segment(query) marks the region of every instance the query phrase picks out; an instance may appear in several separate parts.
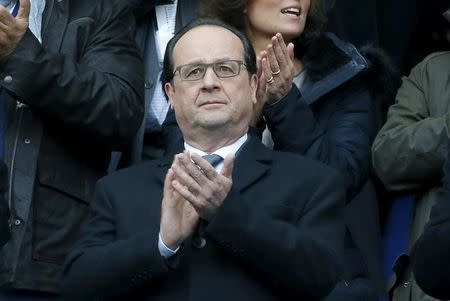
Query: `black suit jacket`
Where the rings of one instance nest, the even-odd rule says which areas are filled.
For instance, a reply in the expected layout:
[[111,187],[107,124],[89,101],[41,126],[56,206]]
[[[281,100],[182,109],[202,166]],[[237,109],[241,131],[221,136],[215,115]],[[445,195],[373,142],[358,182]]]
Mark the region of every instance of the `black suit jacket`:
[[161,256],[157,246],[159,229],[163,182],[173,157],[148,162],[113,174],[98,182],[92,206],[92,216],[79,243],[67,260],[64,290],[67,295],[77,300],[87,300],[93,297],[124,300],[306,300],[319,300],[326,296],[340,279],[340,268],[339,259],[343,255],[344,227],[342,213],[345,200],[343,184],[335,171],[317,162],[293,154],[274,152],[267,149],[255,138],[249,138],[237,156],[234,164],[232,188],[220,209],[206,227],[207,245],[201,249],[193,247],[190,239],[186,240],[169,265]]

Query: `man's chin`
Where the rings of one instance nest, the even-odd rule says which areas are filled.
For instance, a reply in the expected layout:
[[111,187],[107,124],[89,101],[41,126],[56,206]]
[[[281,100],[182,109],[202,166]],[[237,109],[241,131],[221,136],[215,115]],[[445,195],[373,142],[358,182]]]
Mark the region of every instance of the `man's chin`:
[[222,112],[222,116],[216,116],[216,118],[213,117],[215,116],[208,116],[208,118],[204,118],[200,120],[199,121],[198,123],[202,128],[212,130],[216,130],[224,127],[225,126],[229,125],[229,119],[225,118],[224,117]]

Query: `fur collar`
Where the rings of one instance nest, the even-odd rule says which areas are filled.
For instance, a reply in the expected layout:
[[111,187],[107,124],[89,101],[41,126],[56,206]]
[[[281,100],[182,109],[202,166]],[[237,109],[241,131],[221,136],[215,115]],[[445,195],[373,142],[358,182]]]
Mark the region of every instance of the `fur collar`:
[[[321,33],[302,40],[296,43],[295,54],[297,57],[301,57],[306,71],[307,80],[314,82],[319,82],[327,76],[341,68],[353,68],[351,62],[361,56],[368,64],[360,71],[354,75],[365,82],[372,93],[381,98],[382,102],[387,106],[393,103],[397,89],[400,85],[400,77],[395,67],[388,56],[379,48],[368,45],[357,50],[354,46],[339,39],[334,35],[327,33]],[[336,87],[345,83],[336,78]]]

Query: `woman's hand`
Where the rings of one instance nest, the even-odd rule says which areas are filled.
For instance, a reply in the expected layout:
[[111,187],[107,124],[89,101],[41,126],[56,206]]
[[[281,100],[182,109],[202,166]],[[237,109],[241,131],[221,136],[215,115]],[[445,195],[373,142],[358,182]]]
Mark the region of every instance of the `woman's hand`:
[[294,56],[294,45],[290,42],[286,47],[286,45],[281,34],[277,33],[272,39],[272,43],[267,46],[266,50],[262,51],[257,58],[258,79],[257,102],[254,107],[254,112],[252,121],[252,125],[256,125],[262,117],[262,109],[265,103],[274,103],[286,95],[291,88],[294,75],[295,75]]

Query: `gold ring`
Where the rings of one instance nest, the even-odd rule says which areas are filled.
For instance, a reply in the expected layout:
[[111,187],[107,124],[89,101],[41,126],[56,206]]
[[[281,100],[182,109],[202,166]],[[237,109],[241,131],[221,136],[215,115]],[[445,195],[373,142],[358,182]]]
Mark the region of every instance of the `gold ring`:
[[280,69],[275,72],[270,72],[273,74],[271,75],[276,75],[280,74],[281,70]]
[[274,81],[274,79],[272,75],[267,81],[266,79],[267,84],[272,84]]

